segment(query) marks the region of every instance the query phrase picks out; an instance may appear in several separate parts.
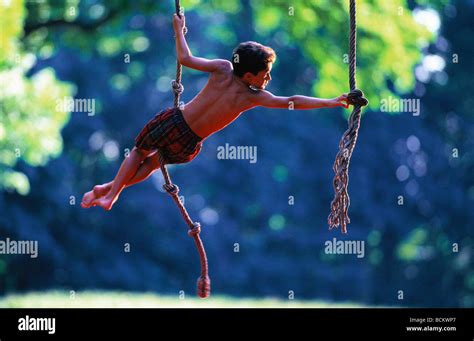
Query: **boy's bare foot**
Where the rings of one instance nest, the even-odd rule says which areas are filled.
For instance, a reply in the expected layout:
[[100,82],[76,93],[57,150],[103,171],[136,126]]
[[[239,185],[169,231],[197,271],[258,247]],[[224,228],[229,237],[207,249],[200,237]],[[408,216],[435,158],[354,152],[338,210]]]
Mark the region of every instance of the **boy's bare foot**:
[[101,197],[106,195],[109,191],[111,189],[112,183],[111,181],[110,183],[99,185],[94,186],[93,190],[86,193],[84,195],[82,199],[81,205],[83,208],[87,208],[91,207],[94,200]]
[[92,202],[95,198],[95,196],[93,190],[92,190],[88,192],[84,194],[84,195],[81,202],[81,207],[85,208],[89,208]]
[[105,210],[109,211],[117,200],[118,198],[118,196],[114,198],[112,198],[106,195],[102,197],[94,199],[91,204],[91,206],[97,206],[101,207]]

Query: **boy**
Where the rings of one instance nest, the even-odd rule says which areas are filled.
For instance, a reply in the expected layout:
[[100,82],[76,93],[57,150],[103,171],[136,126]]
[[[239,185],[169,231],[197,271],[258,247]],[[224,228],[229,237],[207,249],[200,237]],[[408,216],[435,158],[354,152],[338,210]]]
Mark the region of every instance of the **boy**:
[[264,89],[271,79],[270,73],[276,58],[274,50],[252,41],[242,43],[234,50],[232,62],[221,59],[210,60],[193,56],[188,47],[183,32],[185,25],[184,14],[181,18],[174,14],[173,24],[176,37],[176,49],[179,62],[184,66],[210,73],[207,84],[189,103],[179,108],[169,108],[162,111],[149,121],[135,140],[135,146],[128,157],[123,162],[114,180],[108,183],[96,186],[83,197],[81,207],[99,206],[106,210],[110,210],[124,188],[145,180],[156,170],[160,168],[159,149],[168,164],[185,163],[190,161],[201,151],[203,139],[231,124],[242,112],[258,106],[287,109],[292,105],[294,109],[310,109],[340,107],[348,108],[347,95],[345,94],[333,99],[322,99],[297,95],[289,97],[275,96]]

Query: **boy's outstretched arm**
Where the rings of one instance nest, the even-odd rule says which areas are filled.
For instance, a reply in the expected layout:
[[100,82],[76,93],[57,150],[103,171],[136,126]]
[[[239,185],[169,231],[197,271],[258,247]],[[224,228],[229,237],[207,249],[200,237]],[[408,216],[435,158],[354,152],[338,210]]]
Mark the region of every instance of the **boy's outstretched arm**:
[[296,95],[288,97],[276,96],[271,93],[271,92],[264,90],[258,92],[253,99],[255,105],[271,108],[278,108],[287,109],[292,108],[297,110],[302,109],[311,109],[326,108],[341,107],[348,108],[347,98],[347,94],[344,94],[336,98],[330,99],[324,99],[306,96]]
[[178,60],[182,65],[191,68],[201,71],[206,72],[213,72],[223,70],[228,70],[231,65],[230,61],[222,59],[217,59],[211,60],[203,58],[193,56],[188,46],[184,36],[183,30],[185,26],[185,17],[182,13],[181,18],[176,14],[174,14],[173,21],[173,25],[175,33],[176,39],[176,48]]

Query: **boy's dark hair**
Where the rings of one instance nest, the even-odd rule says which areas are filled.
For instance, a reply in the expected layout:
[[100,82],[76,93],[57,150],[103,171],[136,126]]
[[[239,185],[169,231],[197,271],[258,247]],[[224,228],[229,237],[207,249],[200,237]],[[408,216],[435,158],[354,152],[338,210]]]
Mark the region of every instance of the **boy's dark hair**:
[[241,77],[247,72],[250,72],[256,76],[259,72],[266,69],[269,62],[273,63],[276,59],[275,51],[269,47],[253,41],[247,41],[239,44],[233,51],[232,60],[233,72],[236,76]]

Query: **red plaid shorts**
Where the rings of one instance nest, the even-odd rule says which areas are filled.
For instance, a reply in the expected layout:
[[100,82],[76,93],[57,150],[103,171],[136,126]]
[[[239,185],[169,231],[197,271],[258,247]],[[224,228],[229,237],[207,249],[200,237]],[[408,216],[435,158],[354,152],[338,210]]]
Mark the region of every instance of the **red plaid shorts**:
[[201,151],[202,145],[202,139],[193,132],[184,119],[182,112],[179,108],[167,108],[158,113],[154,118],[149,121],[135,139],[135,147],[146,150],[153,150],[158,149],[162,154],[167,164],[185,163],[191,161]]

